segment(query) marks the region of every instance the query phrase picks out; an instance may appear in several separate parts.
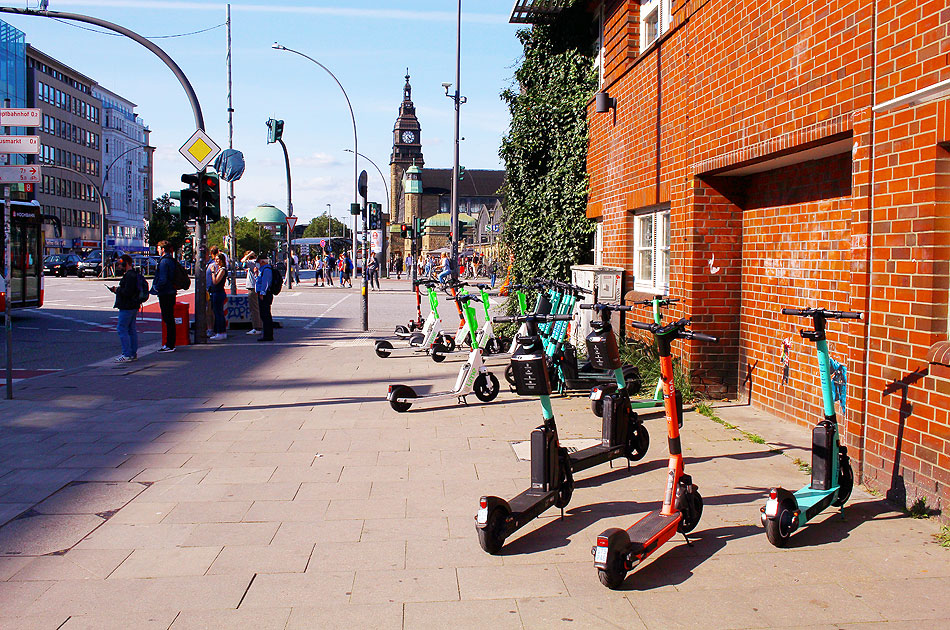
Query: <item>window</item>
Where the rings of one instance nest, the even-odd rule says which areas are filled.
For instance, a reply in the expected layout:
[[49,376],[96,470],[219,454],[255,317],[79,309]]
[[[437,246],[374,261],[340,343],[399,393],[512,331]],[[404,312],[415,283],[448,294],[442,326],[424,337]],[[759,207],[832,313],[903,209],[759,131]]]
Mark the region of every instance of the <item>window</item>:
[[645,50],[651,45],[664,33],[668,30],[671,22],[671,0],[641,0],[640,15],[641,26],[640,30],[641,36],[640,48],[641,52]]
[[670,263],[670,213],[668,203],[658,208],[635,216],[634,257],[635,290],[657,294],[666,294],[669,287]]

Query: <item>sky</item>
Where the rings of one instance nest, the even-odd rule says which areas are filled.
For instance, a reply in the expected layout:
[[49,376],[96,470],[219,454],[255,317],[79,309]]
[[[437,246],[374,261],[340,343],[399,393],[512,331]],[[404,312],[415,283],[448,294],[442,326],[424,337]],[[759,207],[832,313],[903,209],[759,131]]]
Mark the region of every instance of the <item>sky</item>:
[[[456,0],[279,0],[236,0],[231,2],[234,148],[243,152],[248,167],[235,189],[238,217],[265,201],[286,210],[286,178],[280,145],[266,143],[267,118],[284,119],[284,139],[291,157],[294,214],[304,223],[328,210],[339,219],[347,215],[353,192],[353,128],[343,91],[325,70],[300,56],[272,49],[274,41],[314,58],[334,74],[348,94],[356,120],[359,151],[378,165],[388,186],[393,127],[397,117],[407,68],[411,76],[412,96],[421,126],[426,168],[451,168],[454,109],[441,83],[456,83]],[[159,59],[130,39],[93,32],[44,17],[0,15],[2,19],[25,32],[27,42],[138,105],[136,111],[151,129],[151,144],[156,147],[155,194],[181,189],[180,174],[194,170],[177,150],[196,130],[194,117],[182,87]],[[207,133],[220,147],[228,147],[226,41],[226,21],[226,2],[209,0],[50,0],[49,10],[92,15],[121,25],[147,37],[174,35],[210,28],[206,33],[153,40],[173,58],[192,82],[201,104]],[[507,23],[514,0],[462,0],[461,94],[469,100],[461,109],[460,163],[470,170],[503,168],[497,153],[510,116],[498,95],[510,85],[523,51],[516,37],[518,27]],[[383,180],[369,161],[359,159],[359,168],[368,172],[369,199],[387,205]],[[5,6],[36,8],[38,0],[7,0]]]

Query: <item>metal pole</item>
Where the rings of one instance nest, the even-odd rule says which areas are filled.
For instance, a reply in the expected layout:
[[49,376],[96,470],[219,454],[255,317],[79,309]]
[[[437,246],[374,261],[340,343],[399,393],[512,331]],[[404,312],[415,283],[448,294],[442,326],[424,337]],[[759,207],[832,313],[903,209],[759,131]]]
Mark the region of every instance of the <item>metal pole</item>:
[[[354,143],[354,203],[359,203],[358,182],[358,145],[357,128],[352,106],[347,94],[341,83],[333,73],[325,66],[311,57],[303,53],[286,47],[275,42],[271,47],[277,50],[282,50],[296,54],[307,59],[322,68],[330,75],[340,88],[346,101],[350,112],[353,129]],[[353,223],[352,246],[352,259],[355,266],[356,256],[356,242],[358,230],[357,225],[357,217],[353,216]]]
[[[229,182],[229,225],[230,241],[229,254],[230,288],[232,296],[237,293],[236,263],[237,246],[236,241],[235,216],[235,205],[234,182]],[[230,2],[227,6],[227,66],[228,102],[229,149],[233,149],[233,135],[234,129],[233,120],[232,81],[232,49],[231,26],[231,7]]]
[[[291,170],[289,156],[287,148],[282,138],[278,138],[277,142],[281,145],[285,160],[287,187],[287,202],[288,218],[293,216],[292,196],[291,193],[292,189]],[[292,288],[291,274],[291,255],[292,232],[289,221],[286,223],[287,235],[287,245],[286,284],[287,288]]]
[[[11,315],[12,289],[12,277],[11,270],[12,264],[11,229],[12,219],[10,199],[10,186],[6,183],[3,187],[4,203],[4,269],[5,291],[5,325],[6,365],[6,399],[13,400],[12,363],[12,319]],[[9,133],[9,127],[4,129],[5,135]]]
[[458,216],[460,163],[460,108],[462,103],[460,81],[461,31],[462,0],[458,0],[457,7],[457,30],[455,94],[454,104],[455,108],[454,115],[454,158],[453,165],[452,210],[453,214],[452,227],[452,240],[453,278],[458,279],[459,267],[459,249],[460,229]]
[[[368,331],[368,261],[367,252],[369,248],[367,246],[367,205],[367,197],[363,197],[361,214],[363,226],[363,269],[361,289],[361,326],[363,331]],[[354,267],[356,262],[354,258]],[[355,223],[356,217],[353,218]]]

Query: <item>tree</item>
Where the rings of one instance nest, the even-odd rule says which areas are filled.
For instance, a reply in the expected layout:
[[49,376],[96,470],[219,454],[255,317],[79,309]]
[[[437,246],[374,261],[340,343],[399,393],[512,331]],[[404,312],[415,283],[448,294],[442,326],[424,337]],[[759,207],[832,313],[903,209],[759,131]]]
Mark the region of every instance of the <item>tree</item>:
[[303,238],[316,238],[325,237],[329,235],[335,236],[342,236],[349,238],[351,234],[351,230],[347,228],[344,223],[333,217],[329,217],[329,233],[328,230],[328,218],[325,214],[314,218],[307,226],[303,233]]
[[183,245],[188,232],[187,225],[180,218],[170,212],[173,202],[167,193],[153,200],[151,217],[148,224],[148,244],[153,247],[163,240],[167,240],[176,251]]
[[505,201],[503,238],[508,250],[514,253],[513,276],[516,283],[539,275],[568,281],[572,265],[590,261],[595,223],[586,218],[588,183],[586,164],[588,130],[586,116],[587,105],[597,86],[597,72],[593,59],[589,18],[585,17],[582,7],[567,9],[553,25],[538,25],[517,33],[524,47],[524,59],[514,75],[517,85],[501,94],[511,113],[510,126],[499,151],[506,167],[506,181],[503,191]]
[[[235,220],[236,246],[236,251],[240,259],[246,251],[254,251],[259,254],[276,250],[276,242],[271,232],[255,221],[242,217]],[[209,247],[216,246],[223,251],[227,252],[225,245],[225,238],[229,232],[229,218],[223,218],[209,225],[207,242]]]

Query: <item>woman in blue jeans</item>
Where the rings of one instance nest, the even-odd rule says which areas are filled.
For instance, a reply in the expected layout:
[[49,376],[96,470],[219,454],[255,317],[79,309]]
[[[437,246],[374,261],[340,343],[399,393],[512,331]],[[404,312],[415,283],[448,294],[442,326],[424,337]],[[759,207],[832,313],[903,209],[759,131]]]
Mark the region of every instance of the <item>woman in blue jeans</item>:
[[226,329],[226,322],[224,310],[224,304],[226,299],[226,295],[224,286],[227,279],[228,270],[227,267],[227,260],[224,254],[219,253],[216,260],[217,264],[212,273],[212,283],[209,287],[209,291],[214,319],[213,335],[210,340],[227,340]]

